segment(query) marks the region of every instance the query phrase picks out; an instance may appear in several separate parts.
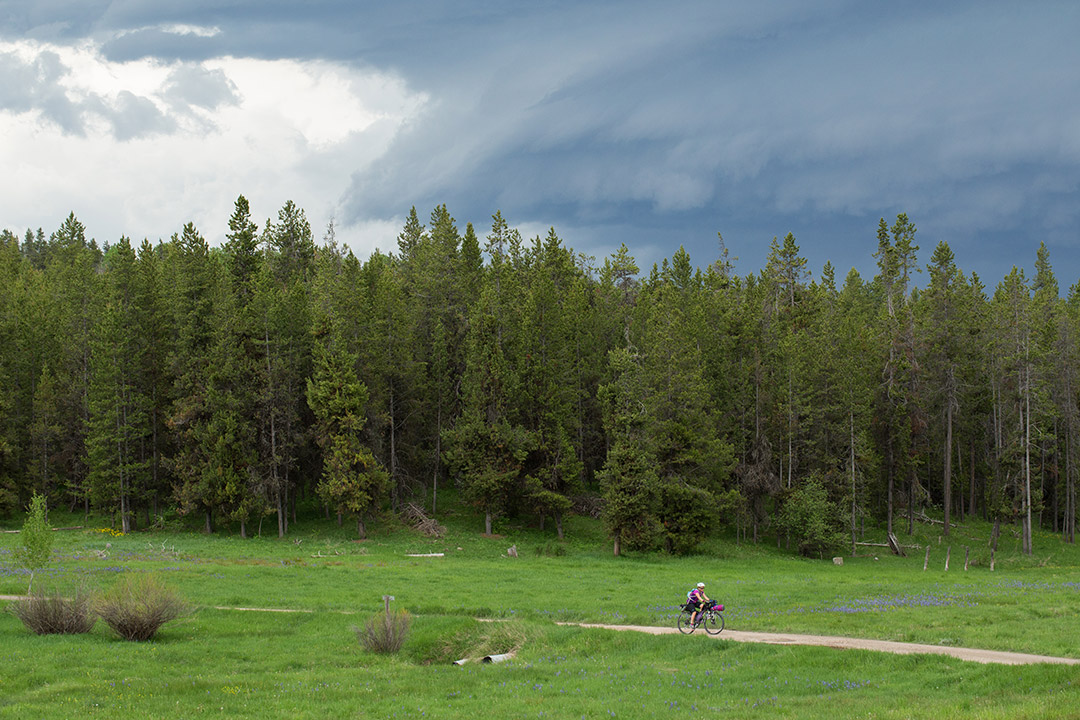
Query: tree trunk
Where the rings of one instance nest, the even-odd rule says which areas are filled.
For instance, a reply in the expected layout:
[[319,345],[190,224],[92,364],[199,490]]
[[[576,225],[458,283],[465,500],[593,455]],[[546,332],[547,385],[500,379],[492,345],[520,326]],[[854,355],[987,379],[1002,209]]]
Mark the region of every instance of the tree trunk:
[[389,402],[390,448],[389,468],[391,487],[391,500],[393,512],[397,512],[401,501],[398,479],[396,451],[396,424],[397,420],[396,415],[395,400],[393,382],[389,382]]
[[849,429],[850,433],[849,442],[849,459],[851,475],[852,493],[851,516],[851,527],[852,555],[855,556],[857,539],[856,530],[857,496],[855,463],[855,450],[854,427],[853,409],[849,407]]
[[975,442],[973,438],[970,441],[970,461],[969,466],[970,480],[970,501],[968,514],[973,517],[976,515],[976,487],[975,464]]
[[886,455],[887,491],[887,533],[893,534],[894,498],[895,470],[893,448],[893,440],[891,428],[887,428],[888,438],[886,444]]
[[432,512],[433,518],[437,511],[437,499],[438,481],[441,464],[441,435],[442,403],[440,398],[437,409],[435,447],[435,457],[433,477],[432,502]]
[[492,534],[492,516],[490,511],[485,513],[485,534],[490,535]]
[[618,533],[616,533],[613,540],[613,554],[615,557],[619,557],[621,552],[621,548],[620,537]]
[[1032,555],[1032,519],[1031,496],[1030,438],[1030,386],[1030,368],[1025,369],[1026,380],[1024,389],[1025,395],[1025,437],[1024,441],[1025,447],[1025,476],[1024,499],[1026,510],[1023,532],[1023,550],[1026,555]]
[[949,537],[951,515],[952,473],[952,432],[953,414],[952,401],[951,397],[946,400],[946,430],[943,487],[943,502],[944,520],[943,533],[944,537]]
[[915,503],[915,497],[917,478],[917,470],[913,462],[910,471],[909,486],[908,509],[908,534],[913,536]]

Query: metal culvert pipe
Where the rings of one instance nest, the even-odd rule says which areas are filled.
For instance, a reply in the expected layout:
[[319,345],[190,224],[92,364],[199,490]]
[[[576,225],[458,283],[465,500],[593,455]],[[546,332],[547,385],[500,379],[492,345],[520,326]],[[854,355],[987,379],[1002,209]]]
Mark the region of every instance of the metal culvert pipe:
[[511,659],[515,654],[511,652],[509,653],[486,655],[482,660],[483,663],[499,663]]

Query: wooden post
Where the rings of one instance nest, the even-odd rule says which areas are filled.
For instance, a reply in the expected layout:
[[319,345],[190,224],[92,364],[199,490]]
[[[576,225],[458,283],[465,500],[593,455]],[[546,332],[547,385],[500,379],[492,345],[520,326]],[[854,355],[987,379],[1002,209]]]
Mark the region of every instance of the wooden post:
[[926,571],[928,566],[928,561],[930,552],[930,548],[928,544],[926,551],[924,562],[924,571]]
[[968,569],[970,552],[970,547],[965,546],[965,558],[964,569],[965,573]]
[[945,571],[947,572],[949,568],[949,565],[951,553],[951,545],[947,547],[947,552],[945,562]]

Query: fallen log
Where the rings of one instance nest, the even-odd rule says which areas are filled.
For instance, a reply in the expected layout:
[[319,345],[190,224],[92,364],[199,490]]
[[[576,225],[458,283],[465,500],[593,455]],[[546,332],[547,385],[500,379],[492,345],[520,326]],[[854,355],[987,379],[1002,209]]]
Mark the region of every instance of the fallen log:
[[898,541],[894,534],[890,532],[888,535],[888,545],[895,554],[906,558],[906,553]]

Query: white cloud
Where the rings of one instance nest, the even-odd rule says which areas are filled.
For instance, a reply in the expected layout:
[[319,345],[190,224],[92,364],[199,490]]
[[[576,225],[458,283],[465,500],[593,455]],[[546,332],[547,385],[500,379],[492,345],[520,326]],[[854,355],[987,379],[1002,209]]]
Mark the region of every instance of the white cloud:
[[[106,60],[94,45],[61,46],[23,41],[0,44],[0,52],[30,65],[48,53],[60,59],[61,75],[53,79],[82,121],[76,131],[51,121],[45,104],[14,111],[0,108],[0,163],[10,171],[0,176],[0,192],[5,198],[6,213],[0,223],[18,232],[27,227],[52,229],[73,211],[100,242],[114,242],[122,235],[165,239],[192,220],[212,244],[221,242],[237,195],[248,196],[256,222],[274,217],[287,199],[304,208],[318,236],[331,218],[342,214],[337,207],[353,173],[384,153],[401,125],[418,112],[427,100],[393,75],[323,61],[261,60],[224,57],[195,64],[146,60],[119,63]],[[389,229],[381,226],[338,228],[338,238],[357,250],[368,245],[361,231],[376,234],[383,245]],[[188,92],[178,92],[177,77],[199,78],[205,83]]]

